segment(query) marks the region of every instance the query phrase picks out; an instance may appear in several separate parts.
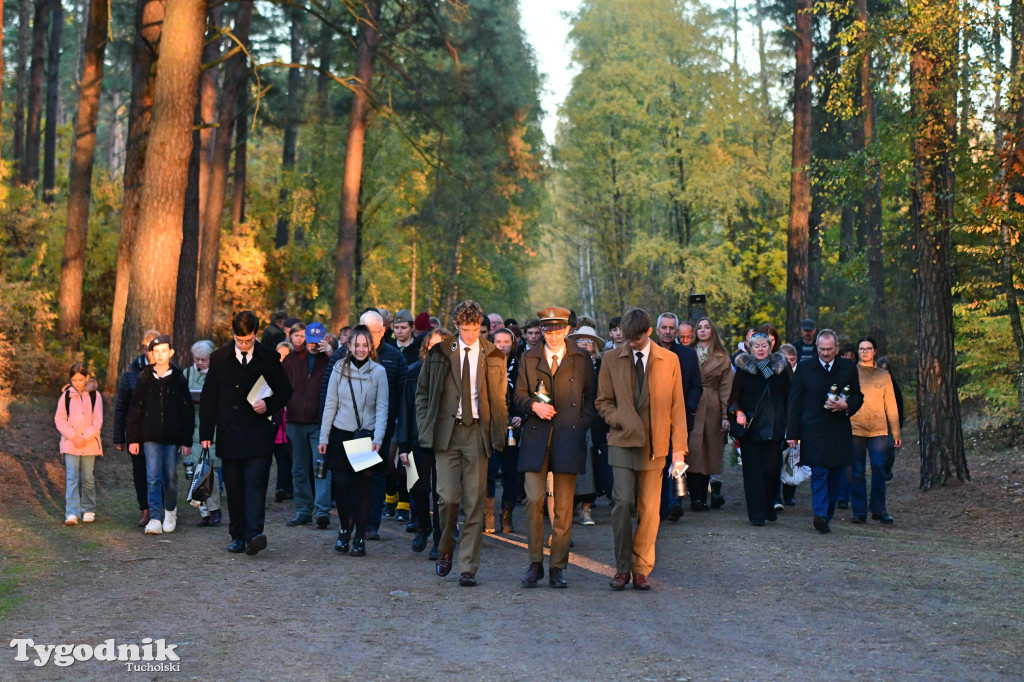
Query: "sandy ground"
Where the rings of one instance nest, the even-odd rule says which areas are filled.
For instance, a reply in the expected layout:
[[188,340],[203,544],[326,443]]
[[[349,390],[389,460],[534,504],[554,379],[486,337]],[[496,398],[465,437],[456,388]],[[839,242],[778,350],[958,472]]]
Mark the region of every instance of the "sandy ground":
[[[267,503],[268,550],[255,557],[228,554],[226,528],[195,528],[196,512],[182,503],[176,532],[147,538],[137,526],[127,456],[111,449],[96,467],[100,490],[98,523],[63,528],[63,469],[53,452],[52,407],[22,406],[0,441],[0,679],[402,679],[620,679],[641,680],[1022,679],[1024,672],[1024,554],[1021,550],[1020,452],[972,456],[975,482],[926,493],[917,492],[916,451],[911,447],[899,458],[889,500],[895,526],[851,526],[849,512],[841,512],[827,537],[812,530],[806,485],[776,523],[757,529],[746,523],[738,468],[727,468],[726,508],[661,526],[651,592],[608,590],[613,548],[606,499],[594,511],[597,526],[575,526],[568,590],[520,589],[519,578],[527,563],[524,534],[486,537],[477,588],[458,587],[455,574],[439,579],[425,553],[413,554],[404,526],[385,520],[382,542],[369,544],[366,559],[338,555],[332,550],[335,532],[284,526],[294,511],[290,503]],[[145,636],[177,645],[178,671],[130,673],[123,663],[90,661],[62,668],[16,661],[11,639],[31,638],[38,644],[139,643]],[[526,527],[519,507],[516,526]]]

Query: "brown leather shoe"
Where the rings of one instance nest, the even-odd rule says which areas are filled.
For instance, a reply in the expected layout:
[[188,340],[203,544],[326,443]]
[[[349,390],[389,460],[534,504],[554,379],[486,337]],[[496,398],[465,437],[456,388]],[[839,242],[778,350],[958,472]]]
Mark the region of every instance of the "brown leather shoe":
[[608,584],[612,589],[618,591],[622,591],[629,582],[631,578],[631,574],[627,572],[628,573],[617,573]]
[[538,585],[538,581],[544,577],[544,570],[542,562],[531,562],[521,581],[521,586],[529,588],[535,587]]
[[651,587],[645,575],[643,574],[634,574],[633,579],[633,585],[634,589],[641,590],[650,590]]
[[435,569],[438,576],[443,577],[447,576],[450,572],[452,568],[452,560],[453,552],[441,552],[436,563]]
[[149,509],[141,510],[141,517],[138,523],[139,526],[143,526],[147,525],[150,520],[150,514]]
[[567,582],[562,574],[562,569],[551,567],[553,568],[549,568],[549,586],[553,588],[567,588]]
[[460,576],[458,583],[461,586],[476,586],[477,584],[475,577],[475,574],[468,572],[463,572]]

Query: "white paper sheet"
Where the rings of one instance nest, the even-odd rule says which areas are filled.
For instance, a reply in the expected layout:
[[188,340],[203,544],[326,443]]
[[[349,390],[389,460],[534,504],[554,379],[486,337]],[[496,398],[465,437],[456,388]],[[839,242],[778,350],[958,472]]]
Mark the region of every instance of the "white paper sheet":
[[410,492],[417,481],[419,477],[417,469],[416,470],[415,460],[412,452],[409,452],[407,459],[408,463],[406,467],[407,488]]
[[[252,405],[258,400],[264,400],[273,395],[273,392],[262,375],[261,375],[255,383],[247,396],[247,401]],[[267,412],[267,419],[272,421],[272,415]]]
[[362,471],[383,461],[379,454],[372,450],[372,438],[360,438],[343,442],[343,446],[350,463],[356,472]]

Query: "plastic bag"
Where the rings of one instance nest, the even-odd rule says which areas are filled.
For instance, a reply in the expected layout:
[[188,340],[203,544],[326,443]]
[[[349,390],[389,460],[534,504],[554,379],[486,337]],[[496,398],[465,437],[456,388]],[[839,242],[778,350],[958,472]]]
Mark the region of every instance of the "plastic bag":
[[200,457],[200,461],[196,466],[189,491],[188,502],[193,506],[198,507],[203,503],[212,495],[214,482],[213,469],[210,463],[209,452],[208,448],[204,448]]
[[781,471],[780,477],[783,485],[797,486],[809,480],[812,474],[810,467],[797,465],[792,464],[790,458],[785,458]]

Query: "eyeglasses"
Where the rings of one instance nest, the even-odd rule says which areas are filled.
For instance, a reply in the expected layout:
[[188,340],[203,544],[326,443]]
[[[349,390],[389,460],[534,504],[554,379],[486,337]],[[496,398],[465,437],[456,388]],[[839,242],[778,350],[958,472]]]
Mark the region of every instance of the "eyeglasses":
[[863,348],[859,348],[858,351],[860,353],[864,353],[871,352],[875,351],[873,347],[867,347]]
[[245,337],[234,336],[234,340],[236,345],[240,348],[252,346],[256,340],[256,336],[254,333],[252,336],[247,338]]

